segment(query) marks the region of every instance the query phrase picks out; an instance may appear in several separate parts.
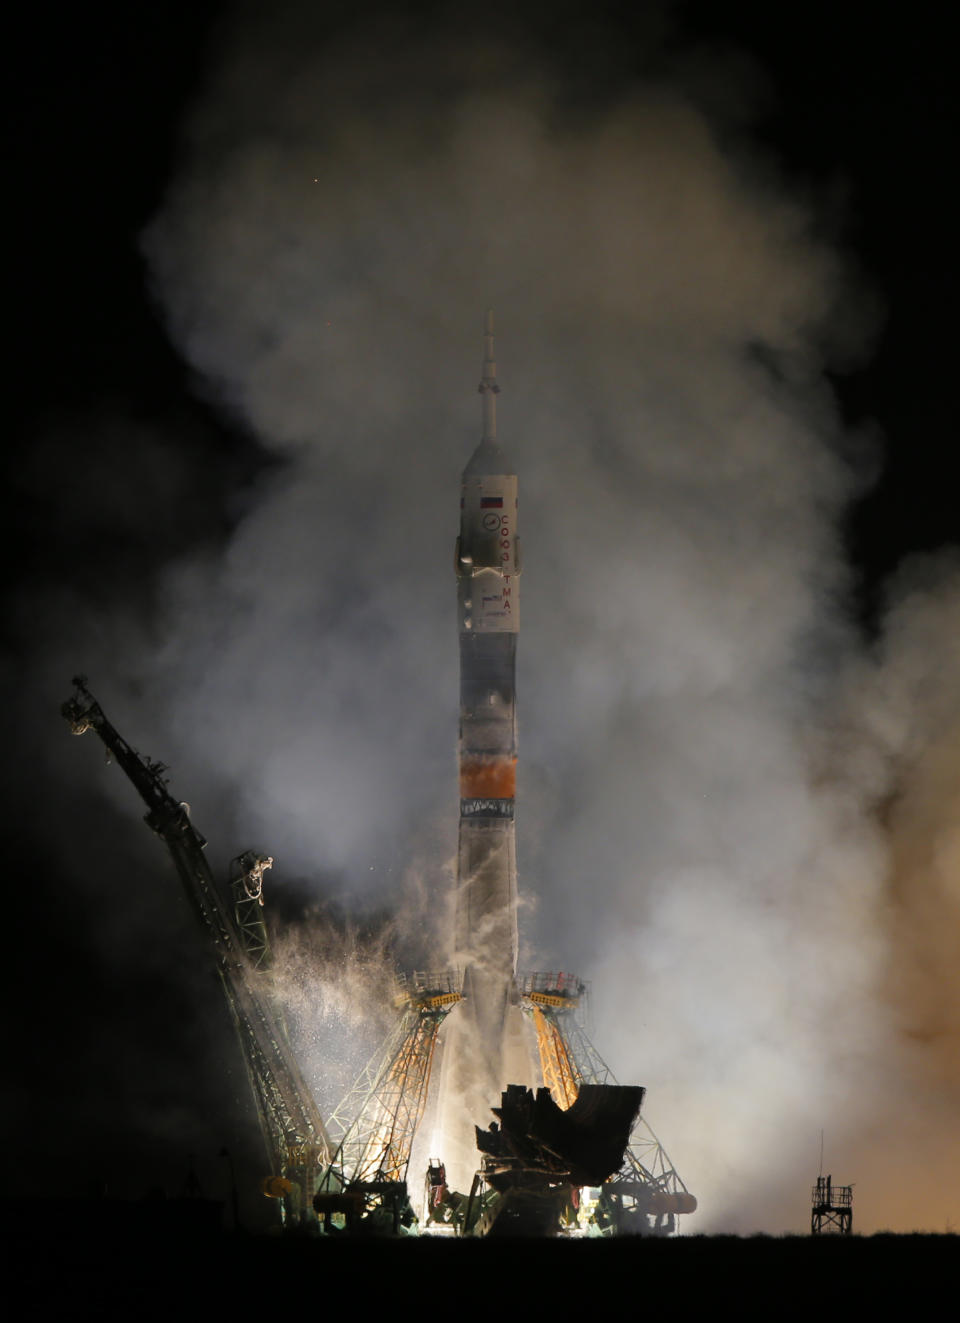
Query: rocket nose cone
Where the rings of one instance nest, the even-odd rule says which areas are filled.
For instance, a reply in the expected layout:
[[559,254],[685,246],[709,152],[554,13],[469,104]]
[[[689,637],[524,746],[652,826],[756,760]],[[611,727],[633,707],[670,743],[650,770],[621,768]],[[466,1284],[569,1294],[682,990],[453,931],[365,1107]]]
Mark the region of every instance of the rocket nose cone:
[[515,475],[515,470],[503,449],[497,442],[486,439],[478,444],[463,472],[464,477],[480,477],[490,475]]

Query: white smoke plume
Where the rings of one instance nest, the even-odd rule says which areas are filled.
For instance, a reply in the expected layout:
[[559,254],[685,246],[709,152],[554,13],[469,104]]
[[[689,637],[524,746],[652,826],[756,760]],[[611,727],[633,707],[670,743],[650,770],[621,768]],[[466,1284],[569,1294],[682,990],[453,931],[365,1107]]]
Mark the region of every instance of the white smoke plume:
[[[697,1230],[802,1229],[823,1127],[835,1179],[858,1181],[859,1227],[938,1228],[958,1213],[956,973],[948,933],[957,916],[957,576],[943,569],[922,588],[901,587],[880,650],[868,656],[842,617],[847,583],[836,526],[859,481],[824,376],[829,353],[854,354],[869,332],[869,315],[840,258],[816,234],[814,213],[737,136],[737,152],[676,79],[664,76],[589,104],[576,104],[558,71],[470,32],[370,25],[364,36],[314,43],[307,19],[281,6],[222,33],[220,62],[187,128],[182,165],[143,244],[172,337],[216,399],[282,458],[221,559],[185,563],[169,576],[160,632],[131,666],[150,687],[152,740],[197,782],[215,784],[239,831],[278,857],[272,881],[368,904],[396,900],[406,865],[415,858],[431,911],[446,905],[455,840],[456,643],[452,557],[459,473],[477,437],[481,309],[498,310],[502,440],[521,473],[520,529],[525,548],[519,678],[521,737],[518,834],[527,967],[570,967],[593,980],[596,1041],[621,1080],[648,1086],[647,1113],[701,1204]],[[890,1162],[906,1134],[914,1159]]]

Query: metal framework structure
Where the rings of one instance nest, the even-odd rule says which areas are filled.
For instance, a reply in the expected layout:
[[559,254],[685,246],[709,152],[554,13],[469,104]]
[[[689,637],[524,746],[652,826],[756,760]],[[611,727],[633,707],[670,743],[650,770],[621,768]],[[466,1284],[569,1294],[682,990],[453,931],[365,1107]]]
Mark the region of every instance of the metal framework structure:
[[257,970],[269,968],[271,963],[269,941],[263,917],[263,873],[273,866],[273,858],[248,851],[233,859],[231,864],[230,881],[234,904],[234,919],[238,935],[251,965]]
[[831,1175],[818,1177],[811,1193],[811,1235],[839,1234],[844,1235],[852,1235],[852,1185],[844,1186],[833,1186]]
[[325,1198],[345,1191],[362,1197],[362,1210],[368,1213],[389,1205],[394,1222],[407,1201],[406,1183],[412,1145],[425,1108],[439,1028],[446,1016],[461,999],[462,976],[458,970],[439,973],[416,973],[401,979],[397,1001],[399,1021],[330,1118],[329,1127],[342,1135],[323,1175],[315,1207],[323,1212]]
[[283,1021],[271,995],[268,972],[269,948],[261,911],[263,874],[273,860],[247,851],[233,862],[231,887],[234,912],[224,903],[204,853],[205,840],[190,821],[188,807],[168,793],[164,764],[143,759],[114,728],[86,686],[85,677],[75,677],[76,693],[61,708],[75,735],[93,730],[136,788],[148,809],[144,820],[164,841],[195,913],[205,929],[239,1039],[257,1108],[271,1173],[264,1183],[264,1192],[280,1199],[284,1214],[298,1220],[307,1215],[317,1179],[332,1150],[327,1130],[291,1049]]
[[[576,976],[564,973],[528,973],[520,977],[521,1005],[535,1025],[543,1078],[558,1105],[566,1109],[572,1105],[582,1084],[616,1084],[617,1080],[590,1040],[583,1025],[583,1005],[589,988]],[[620,1171],[604,1184],[596,1217],[606,1231],[633,1230],[670,1235],[675,1229],[677,1215],[695,1211],[696,1201],[683,1182],[657,1136],[642,1116],[638,1116]]]

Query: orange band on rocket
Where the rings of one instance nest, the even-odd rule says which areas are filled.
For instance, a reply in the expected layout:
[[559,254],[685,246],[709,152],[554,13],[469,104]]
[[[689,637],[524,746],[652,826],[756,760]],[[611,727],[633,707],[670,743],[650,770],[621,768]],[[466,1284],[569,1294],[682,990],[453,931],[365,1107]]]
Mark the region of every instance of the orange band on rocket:
[[515,797],[516,768],[516,757],[511,758],[466,758],[461,761],[460,770],[460,799],[486,798],[497,799],[511,799]]

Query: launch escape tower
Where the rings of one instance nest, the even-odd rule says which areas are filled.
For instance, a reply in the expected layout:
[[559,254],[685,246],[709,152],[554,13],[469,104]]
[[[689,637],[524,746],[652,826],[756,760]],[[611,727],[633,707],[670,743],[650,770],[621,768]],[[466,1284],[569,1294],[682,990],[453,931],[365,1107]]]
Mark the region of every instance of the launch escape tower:
[[[416,1220],[406,1191],[411,1151],[427,1105],[441,1024],[455,1011],[471,1060],[485,1081],[484,1115],[499,1091],[509,1034],[524,1022],[533,1027],[544,1088],[537,1093],[510,1084],[496,1113],[504,1130],[475,1131],[482,1157],[468,1198],[447,1189],[443,1160],[429,1159],[426,1220],[470,1235],[491,1232],[505,1206],[533,1208],[544,1230],[555,1230],[588,1220],[594,1231],[669,1234],[696,1204],[650,1127],[638,1116],[643,1089],[619,1087],[583,1027],[586,985],[570,974],[517,974],[517,890],[514,798],[517,755],[515,677],[518,606],[517,478],[496,439],[496,383],[492,314],[486,314],[482,379],[483,435],[464,471],[456,555],[460,636],[460,817],[455,945],[465,969],[413,974],[398,980],[395,1027],[325,1124],[289,1045],[283,1013],[272,989],[269,944],[263,920],[263,875],[273,859],[250,852],[238,856],[231,869],[229,906],[223,899],[203,854],[205,840],[191,824],[187,807],[169,795],[162,764],[144,760],[118,735],[80,676],[63,712],[76,735],[93,729],[133,783],[149,809],[144,820],[164,841],[210,944],[238,1034],[258,1112],[271,1173],[262,1186],[294,1223],[318,1214],[326,1228],[368,1220],[395,1232]],[[607,1131],[627,1127],[602,1173],[595,1153],[610,1146]],[[581,1141],[585,1117],[599,1137],[587,1159]],[[600,1186],[590,1202],[580,1199],[583,1184]],[[544,1145],[529,1142],[539,1123],[546,1127]],[[519,1128],[511,1141],[508,1121]]]
[[818,1177],[811,1193],[811,1234],[816,1236],[829,1234],[852,1235],[852,1186],[833,1186],[831,1175]]

